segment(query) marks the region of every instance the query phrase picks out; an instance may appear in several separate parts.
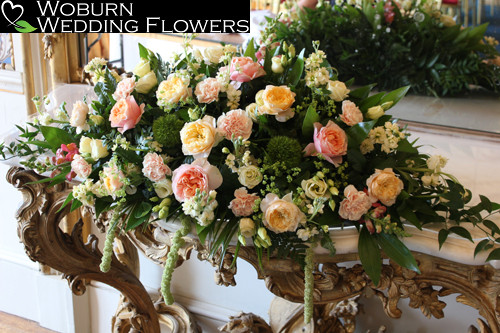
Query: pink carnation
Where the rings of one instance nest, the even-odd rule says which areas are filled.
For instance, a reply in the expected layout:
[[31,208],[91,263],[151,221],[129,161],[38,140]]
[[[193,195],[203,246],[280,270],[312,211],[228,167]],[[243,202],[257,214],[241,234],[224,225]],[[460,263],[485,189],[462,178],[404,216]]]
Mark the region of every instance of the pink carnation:
[[207,78],[196,85],[195,91],[195,95],[199,103],[204,103],[208,104],[218,100],[218,96],[221,88],[220,82],[215,78]]
[[353,126],[363,121],[363,115],[362,113],[356,105],[356,104],[348,100],[344,100],[342,103],[342,113],[340,116],[340,118],[345,124],[349,126]]
[[180,202],[192,197],[196,194],[196,190],[208,193],[208,192],[217,188],[222,184],[222,176],[217,168],[217,167],[210,165],[206,158],[198,158],[190,164],[183,164],[173,171],[172,178],[172,189],[176,199]]
[[144,158],[143,163],[143,167],[142,171],[145,176],[153,182],[157,182],[165,178],[166,175],[170,175],[171,171],[169,167],[164,164],[163,158],[156,153],[148,153]]
[[329,162],[337,166],[342,162],[342,156],[347,153],[347,135],[338,125],[331,121],[328,121],[327,125],[323,126],[318,122],[314,123],[314,128],[313,143],[310,143],[304,150],[306,156],[315,156],[320,154]]
[[72,172],[76,173],[77,176],[83,179],[87,178],[90,174],[92,171],[92,165],[87,162],[81,155],[77,154],[75,154],[72,161],[71,162],[71,166]]
[[122,80],[118,83],[115,91],[112,97],[116,100],[123,99],[121,98],[126,98],[134,91],[136,84],[134,76],[129,78],[126,78]]
[[234,81],[241,82],[248,82],[254,79],[266,74],[262,66],[258,63],[253,61],[252,57],[235,57],[231,59],[230,68],[230,79]]
[[217,129],[226,139],[230,140],[234,137],[235,138],[242,137],[245,141],[251,136],[252,130],[253,121],[244,110],[236,109],[229,112],[220,116],[217,120]]
[[242,187],[242,188],[235,190],[234,194],[235,198],[231,201],[229,207],[232,211],[234,215],[239,217],[250,216],[253,212],[253,208],[255,201],[259,198],[257,195],[248,193],[246,188]]
[[358,221],[364,214],[368,212],[372,205],[372,200],[366,193],[362,191],[358,191],[353,185],[350,185],[345,188],[344,193],[345,197],[340,204],[339,214],[342,218],[353,221]]
[[126,130],[134,128],[140,120],[142,115],[144,111],[144,104],[138,105],[133,96],[129,96],[126,98],[124,98],[117,101],[111,110],[109,120],[111,123],[111,127],[116,127],[120,133],[124,133]]

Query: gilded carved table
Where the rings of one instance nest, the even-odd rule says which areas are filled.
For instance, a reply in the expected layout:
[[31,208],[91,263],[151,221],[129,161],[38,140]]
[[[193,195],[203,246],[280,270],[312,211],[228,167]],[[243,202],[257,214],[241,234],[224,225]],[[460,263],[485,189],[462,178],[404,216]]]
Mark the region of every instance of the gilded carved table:
[[[304,278],[302,268],[288,260],[269,259],[263,261],[263,267],[259,266],[254,251],[249,248],[241,248],[238,256],[253,265],[268,289],[277,296],[270,311],[271,326],[258,316],[242,313],[234,317],[220,330],[226,332],[354,332],[358,297],[369,294],[379,297],[388,316],[397,318],[402,315],[397,303],[402,298],[409,298],[411,307],[420,309],[425,316],[442,318],[445,304],[439,297],[458,293],[457,301],[477,309],[482,317],[468,331],[500,333],[500,270],[489,264],[460,261],[460,244],[451,245],[448,255],[432,256],[422,245],[422,240],[429,235],[416,232],[409,246],[418,262],[421,274],[402,268],[393,262],[384,262],[380,283],[375,287],[358,263],[348,268],[341,263],[359,260],[355,249],[342,244],[353,236],[347,231],[333,236],[340,253],[333,257],[318,252],[315,256],[316,268],[314,274],[314,320],[305,328],[303,324],[302,306],[284,301],[303,302]],[[60,208],[72,186],[65,183],[50,187],[45,183],[32,183],[42,177],[35,173],[18,167],[12,167],[7,174],[7,180],[24,194],[24,202],[17,212],[18,234],[30,259],[59,271],[68,282],[73,293],[80,295],[85,292],[87,283],[92,280],[108,284],[122,293],[121,300],[112,322],[113,332],[160,332],[160,323],[167,325],[175,332],[202,332],[193,316],[181,305],[166,306],[161,299],[153,300],[139,280],[138,250],[156,263],[163,264],[170,247],[170,233],[152,222],[146,230],[132,231],[118,237],[115,246],[115,255],[109,272],[103,273],[99,268],[102,254],[98,248],[96,236],[90,235],[85,243],[82,234],[83,223],[81,218],[71,230],[63,230],[60,223],[69,214],[69,207]],[[215,267],[215,282],[226,286],[235,284],[236,267],[232,266],[234,247],[223,256],[217,255],[210,257],[203,244],[193,237],[187,237],[180,254],[178,265],[189,258],[194,249],[198,254],[198,259],[210,261]],[[95,222],[103,233],[107,226],[104,218]]]

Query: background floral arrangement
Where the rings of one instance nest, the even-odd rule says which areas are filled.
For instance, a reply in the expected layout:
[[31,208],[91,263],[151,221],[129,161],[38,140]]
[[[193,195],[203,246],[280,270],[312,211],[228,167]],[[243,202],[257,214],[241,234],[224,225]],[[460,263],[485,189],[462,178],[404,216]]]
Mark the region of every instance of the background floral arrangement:
[[410,84],[412,93],[439,96],[460,96],[480,87],[497,95],[500,91],[500,55],[496,47],[499,43],[494,38],[485,36],[488,23],[475,27],[464,28],[456,24],[454,20],[437,9],[435,1],[414,1],[410,0],[398,1],[371,1],[367,0],[337,1],[334,7],[327,1],[319,1],[318,7],[314,9],[305,8],[301,10],[295,7],[292,0],[287,4],[279,22],[273,21],[267,27],[267,38],[279,41],[283,40],[294,45],[299,49],[306,48],[306,54],[314,51],[311,45],[311,40],[321,40],[321,48],[327,55],[328,61],[337,69],[340,80],[347,80],[354,77],[359,84],[377,83],[380,89],[393,89]]
[[118,234],[163,219],[180,222],[181,228],[175,232],[162,279],[162,293],[167,304],[173,303],[170,283],[183,237],[191,231],[210,246],[212,255],[235,244],[235,258],[240,247],[252,244],[261,262],[268,255],[294,259],[305,268],[306,322],[312,317],[313,248],[320,245],[335,255],[335,245],[330,238],[331,228],[354,224],[359,231],[359,256],[368,275],[377,285],[381,274],[381,251],[401,265],[418,272],[418,266],[409,250],[399,238],[409,236],[402,222],[422,227],[431,222],[441,224],[440,245],[453,233],[473,241],[464,224],[470,223],[484,231],[486,237],[476,246],[476,251],[489,250],[488,260],[500,258],[500,249],[494,249],[500,229],[488,217],[500,210],[500,205],[481,195],[479,204],[467,206],[473,195],[452,176],[444,172],[446,157],[421,154],[407,132],[385,113],[407,93],[408,86],[389,92],[370,93],[373,85],[352,89],[352,81],[340,82],[317,41],[312,43],[314,49],[307,58],[290,43],[259,45],[250,40],[244,54],[231,44],[201,50],[191,48],[191,36],[186,36],[183,53],[174,55],[167,61],[139,44],[141,61],[131,73],[120,76],[108,69],[104,60],[95,58],[84,69],[92,75],[97,99],[77,101],[67,112],[65,102],[57,110],[45,111],[46,98],[34,98],[40,115],[25,127],[17,126],[21,133],[17,141],[1,145],[3,158],[23,157],[22,165],[37,171],[52,173],[42,181],[55,184],[76,178],[79,182],[65,202],[73,210],[83,205],[93,207],[96,217],[108,210],[112,215],[104,247],[101,270],[109,270],[113,239]]

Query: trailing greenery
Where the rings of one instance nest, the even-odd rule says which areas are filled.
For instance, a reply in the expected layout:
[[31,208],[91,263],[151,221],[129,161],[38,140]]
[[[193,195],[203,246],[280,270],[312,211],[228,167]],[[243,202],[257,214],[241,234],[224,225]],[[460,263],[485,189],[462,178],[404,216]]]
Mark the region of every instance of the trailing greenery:
[[425,2],[418,5],[407,1],[402,6],[392,1],[375,2],[363,0],[360,6],[345,5],[332,7],[328,2],[322,3],[315,9],[296,9],[287,20],[269,21],[265,37],[292,44],[298,49],[306,48],[306,55],[314,51],[312,41],[321,40],[321,49],[326,52],[328,61],[338,71],[340,81],[355,78],[358,85],[377,83],[380,90],[392,89],[411,84],[411,93],[440,96],[459,96],[472,90],[470,85],[479,86],[495,93],[500,93],[500,71],[498,53],[494,47],[499,43],[490,37],[484,37],[488,23],[475,27],[463,28],[455,23],[451,18]]

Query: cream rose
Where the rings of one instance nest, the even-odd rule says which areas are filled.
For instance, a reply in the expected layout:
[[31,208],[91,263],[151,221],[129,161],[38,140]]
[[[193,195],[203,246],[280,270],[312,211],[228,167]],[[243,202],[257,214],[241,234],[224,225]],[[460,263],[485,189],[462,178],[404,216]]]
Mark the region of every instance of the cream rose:
[[252,237],[255,233],[255,225],[254,221],[250,218],[242,218],[241,220],[240,218],[239,225],[240,233],[245,237]]
[[315,199],[321,197],[328,197],[330,196],[330,192],[328,192],[328,187],[327,183],[323,180],[318,178],[319,177],[314,177],[306,180],[302,180],[301,185],[302,189],[303,189],[306,196],[311,199]]
[[364,214],[368,212],[372,205],[372,201],[368,195],[362,191],[358,191],[353,185],[349,185],[344,189],[344,194],[345,198],[341,201],[339,209],[339,214],[342,218],[353,221],[358,221]]
[[378,105],[378,106],[371,107],[367,110],[366,115],[369,119],[377,119],[381,117],[385,114],[385,112],[382,106]]
[[169,178],[164,178],[152,184],[156,193],[158,197],[162,199],[174,193],[173,192],[172,186],[172,182]]
[[94,161],[96,161],[107,156],[109,153],[107,149],[102,140],[97,139],[93,139],[86,137],[81,137],[80,142],[79,149],[80,153],[85,153],[89,155]]
[[185,155],[192,155],[196,158],[203,157],[208,157],[213,146],[217,143],[218,139],[214,118],[210,116],[204,116],[204,117],[193,122],[186,123],[181,130],[180,134],[182,145],[182,150]]
[[248,165],[238,169],[238,175],[239,175],[238,179],[241,184],[251,189],[258,185],[262,180],[263,176],[258,167],[254,165]]
[[259,112],[275,116],[277,121],[281,122],[285,122],[294,116],[294,111],[291,107],[295,101],[296,94],[290,90],[290,88],[286,86],[276,86],[268,85],[262,93],[259,92],[256,96],[256,101],[259,106]]
[[224,54],[224,48],[221,46],[218,46],[214,47],[208,47],[203,50],[203,57],[206,63],[213,64],[217,64],[219,63],[221,58]]
[[189,79],[174,74],[170,74],[165,80],[160,83],[156,93],[159,105],[164,106],[177,103],[180,101],[184,101],[191,96],[191,90],[189,87]]
[[391,206],[395,203],[396,199],[401,192],[404,187],[403,183],[396,175],[391,168],[387,168],[383,170],[376,169],[375,173],[367,179],[366,183],[368,190],[368,195],[373,198],[374,201],[379,200],[383,204],[387,206]]
[[70,125],[77,128],[77,133],[79,133],[84,130],[86,130],[85,131],[90,129],[90,127],[87,122],[87,116],[89,112],[89,108],[87,104],[82,101],[78,101],[74,103],[70,119]]
[[145,94],[149,93],[154,86],[158,83],[158,81],[154,72],[152,71],[151,71],[144,75],[145,76],[140,77],[136,84],[135,90],[139,93]]
[[141,59],[137,65],[134,68],[132,72],[136,75],[140,77],[142,77],[144,76],[151,71],[150,62],[146,59],[141,58]]
[[260,207],[263,213],[263,223],[268,229],[276,233],[291,232],[295,232],[299,224],[306,222],[306,216],[293,202],[291,193],[287,194],[281,200],[276,194],[270,193],[261,201]]
[[330,92],[330,96],[334,101],[339,102],[343,101],[348,95],[350,91],[343,82],[339,81],[335,81],[329,80],[328,85],[327,83],[327,88]]

